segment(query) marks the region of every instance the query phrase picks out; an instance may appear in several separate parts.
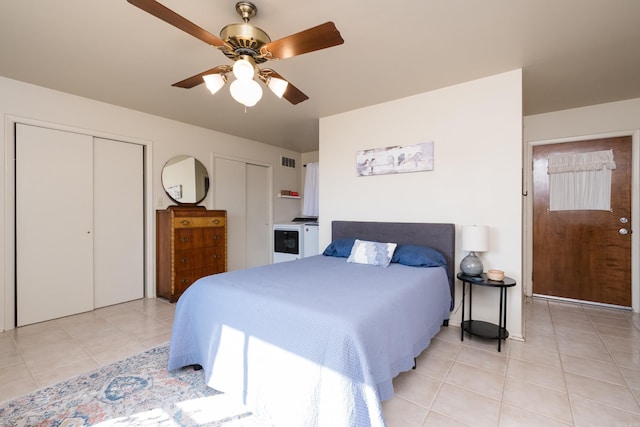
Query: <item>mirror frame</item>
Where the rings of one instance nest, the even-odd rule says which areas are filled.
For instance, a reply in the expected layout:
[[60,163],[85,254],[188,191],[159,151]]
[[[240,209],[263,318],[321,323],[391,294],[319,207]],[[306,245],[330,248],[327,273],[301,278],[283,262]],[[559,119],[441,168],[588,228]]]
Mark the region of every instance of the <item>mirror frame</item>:
[[[170,158],[164,165],[161,172],[161,183],[166,195],[174,202],[180,205],[196,205],[204,200],[207,196],[210,185],[210,180],[208,172],[204,164],[194,157],[187,155],[180,155]],[[185,162],[183,168],[176,170],[172,178],[170,167]],[[203,178],[201,187],[198,187],[199,178]],[[182,196],[188,197],[188,195],[193,195],[186,202]],[[190,161],[193,161],[191,166]]]

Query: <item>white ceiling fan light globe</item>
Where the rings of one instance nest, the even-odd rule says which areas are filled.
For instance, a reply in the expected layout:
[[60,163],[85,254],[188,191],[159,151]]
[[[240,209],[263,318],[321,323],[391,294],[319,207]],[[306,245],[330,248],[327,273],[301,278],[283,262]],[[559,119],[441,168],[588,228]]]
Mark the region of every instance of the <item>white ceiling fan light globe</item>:
[[230,92],[233,98],[238,102],[248,107],[255,106],[262,96],[262,90],[259,84],[252,79],[250,80],[235,80],[230,87]]
[[222,88],[226,82],[226,76],[219,74],[211,74],[203,76],[206,87],[210,91],[212,95],[216,93]]
[[244,99],[243,94],[244,96],[243,83],[244,81],[235,79],[236,80],[231,83],[230,88],[230,93],[234,99],[238,102],[242,104],[244,104]]
[[245,104],[247,107],[251,107],[255,105],[259,102],[262,97],[263,93],[262,89],[256,81],[252,79],[247,82],[249,84],[245,87],[247,88],[246,100]]
[[254,73],[255,75],[255,70],[253,64],[249,61],[245,59],[239,59],[234,63],[233,68],[233,73],[238,80],[248,80],[253,79]]
[[267,85],[271,90],[278,98],[282,98],[282,97],[288,86],[288,82],[285,80],[273,77],[269,77],[268,82],[267,80]]

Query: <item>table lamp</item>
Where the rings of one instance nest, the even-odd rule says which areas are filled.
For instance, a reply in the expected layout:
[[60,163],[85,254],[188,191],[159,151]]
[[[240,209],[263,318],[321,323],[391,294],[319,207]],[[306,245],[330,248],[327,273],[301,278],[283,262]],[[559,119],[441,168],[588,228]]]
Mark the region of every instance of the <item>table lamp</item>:
[[465,250],[470,251],[468,255],[461,260],[460,269],[464,274],[471,276],[478,276],[482,274],[483,270],[483,265],[481,260],[476,254],[476,252],[483,252],[488,250],[489,232],[489,226],[474,226],[463,226],[462,231],[462,249]]

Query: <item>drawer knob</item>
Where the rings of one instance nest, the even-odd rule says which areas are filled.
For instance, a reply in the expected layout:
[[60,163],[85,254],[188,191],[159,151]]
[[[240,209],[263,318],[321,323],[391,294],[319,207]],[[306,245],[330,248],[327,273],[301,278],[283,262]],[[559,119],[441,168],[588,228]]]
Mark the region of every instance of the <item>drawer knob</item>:
[[184,263],[188,263],[190,261],[189,258],[184,257],[186,258],[181,258],[181,261],[184,265]]
[[216,218],[216,220],[215,218],[212,222],[217,225],[218,224],[221,222],[220,220]]
[[190,224],[192,222],[190,221],[185,219],[184,218],[181,222],[182,225],[186,225],[185,226]]
[[187,284],[189,283],[189,279],[185,278],[181,280],[182,285],[183,284]]
[[188,237],[181,237],[180,241],[181,240],[183,242],[189,242],[191,239]]

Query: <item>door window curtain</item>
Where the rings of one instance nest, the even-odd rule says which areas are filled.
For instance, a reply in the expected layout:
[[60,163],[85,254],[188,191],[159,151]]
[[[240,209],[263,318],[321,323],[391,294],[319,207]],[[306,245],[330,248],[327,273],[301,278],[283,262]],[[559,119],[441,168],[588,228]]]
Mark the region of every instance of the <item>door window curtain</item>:
[[308,163],[306,166],[306,173],[304,190],[303,209],[303,215],[308,216],[319,216],[319,163]]
[[611,171],[616,168],[613,156],[613,150],[604,150],[584,153],[549,156],[548,161],[550,211],[571,210],[611,210]]

